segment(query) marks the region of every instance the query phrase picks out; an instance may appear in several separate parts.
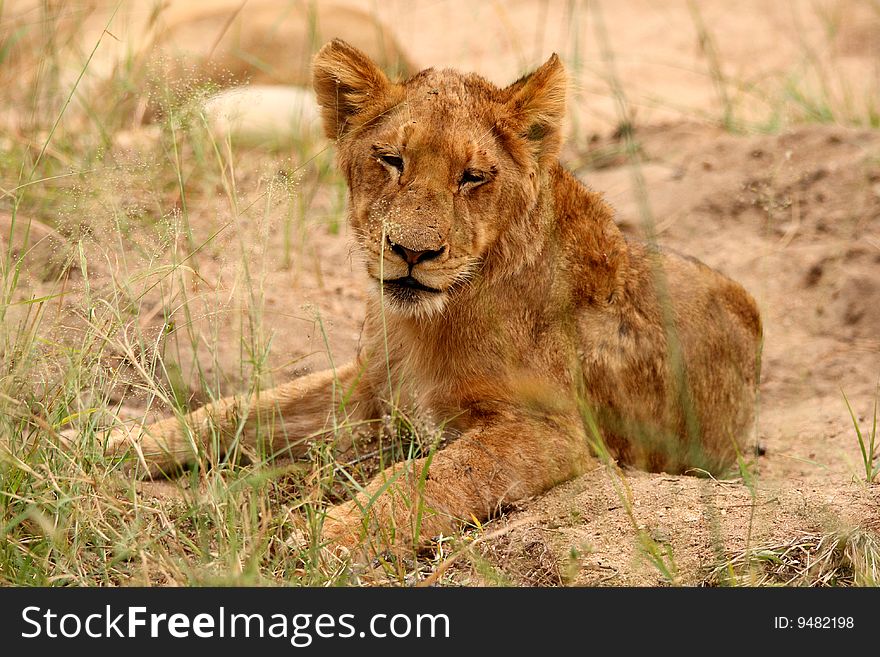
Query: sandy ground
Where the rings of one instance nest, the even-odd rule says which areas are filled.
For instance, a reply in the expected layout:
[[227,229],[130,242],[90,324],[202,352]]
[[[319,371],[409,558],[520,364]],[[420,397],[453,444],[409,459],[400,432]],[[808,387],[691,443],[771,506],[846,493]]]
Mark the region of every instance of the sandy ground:
[[[832,124],[795,124],[773,134],[742,134],[717,127],[724,107],[688,2],[627,0],[589,4],[546,0],[474,3],[389,0],[382,3],[348,2],[379,14],[416,64],[477,70],[498,83],[509,82],[556,50],[572,70],[569,135],[562,159],[587,185],[607,195],[624,230],[637,236],[644,228],[631,166],[626,161],[602,43],[606,37],[624,93],[631,103],[653,223],[662,244],[697,257],[743,283],[759,301],[765,325],[760,411],[748,461],[754,483],[599,470],[512,509],[484,528],[497,537],[480,542],[478,562],[491,564],[495,580],[479,567],[456,564],[449,581],[472,583],[506,581],[522,585],[656,585],[666,581],[639,545],[646,534],[675,564],[675,580],[689,585],[706,581],[713,565],[750,547],[793,540],[806,535],[858,528],[880,531],[880,488],[865,485],[858,444],[843,394],[849,399],[863,427],[869,424],[880,372],[880,132]],[[241,337],[259,331],[276,381],[353,357],[359,339],[364,289],[358,266],[350,258],[346,230],[328,228],[339,215],[338,190],[320,190],[296,233],[289,263],[279,240],[279,217],[246,215],[229,222],[229,207],[221,200],[203,199],[189,208],[197,243],[229,224],[198,257],[199,281],[190,289],[201,374],[226,393],[237,389],[247,377]],[[715,51],[737,107],[737,119],[766,127],[801,117],[773,95],[791,77],[809,87],[822,78],[804,62],[808,52],[832,75],[830,103],[856,115],[878,87],[880,13],[870,2],[744,2],[698,1],[700,19],[712,32]],[[183,330],[167,336],[165,355],[178,353],[184,379],[196,395],[196,361],[186,355],[190,339]],[[242,298],[241,252],[248,252],[259,295]],[[261,158],[250,153],[237,167],[255,166],[254,174],[241,173],[243,184],[259,185]],[[180,321],[183,311],[172,304],[143,320],[160,332],[166,312]],[[248,326],[248,308],[262,308],[262,325]],[[136,25],[139,10],[130,10],[125,19]],[[137,395],[125,401],[138,413]],[[157,255],[170,245],[151,244]]]

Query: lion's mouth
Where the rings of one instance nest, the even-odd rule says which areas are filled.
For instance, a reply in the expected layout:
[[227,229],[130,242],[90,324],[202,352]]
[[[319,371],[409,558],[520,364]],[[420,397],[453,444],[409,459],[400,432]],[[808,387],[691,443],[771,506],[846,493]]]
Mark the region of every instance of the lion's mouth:
[[376,278],[382,298],[383,305],[392,312],[396,314],[424,319],[428,318],[443,310],[446,299],[446,294],[443,290],[427,286],[410,275],[399,278],[383,280]]
[[400,291],[407,290],[427,292],[436,294],[442,291],[438,289],[429,287],[421,283],[413,277],[408,275],[404,277],[395,279],[387,279],[380,282],[382,286],[391,290],[396,290]]

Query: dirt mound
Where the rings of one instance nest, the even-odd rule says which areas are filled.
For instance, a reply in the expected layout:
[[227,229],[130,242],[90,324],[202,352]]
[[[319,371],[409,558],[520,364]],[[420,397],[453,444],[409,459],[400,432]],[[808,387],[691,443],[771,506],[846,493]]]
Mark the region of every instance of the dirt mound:
[[[800,302],[812,306],[813,312],[800,313],[799,323],[817,336],[876,339],[876,277],[880,260],[880,161],[877,156],[880,139],[876,133],[828,126],[804,127],[783,135],[738,137],[714,128],[688,124],[647,128],[637,134],[644,158],[647,189],[661,242],[697,256],[742,281],[753,291],[774,284],[773,294],[798,291]],[[584,179],[598,190],[609,188],[623,227],[638,234],[643,222],[628,186],[628,171],[617,168],[583,175]],[[775,303],[764,312],[782,309]],[[760,260],[762,270],[752,267]],[[791,318],[788,306],[783,313]]]
[[614,586],[694,585],[727,583],[715,570],[719,565],[748,553],[759,554],[764,550],[804,536],[846,534],[877,529],[880,490],[855,484],[820,487],[788,487],[751,490],[739,482],[721,482],[686,476],[652,475],[636,471],[617,472],[602,468],[564,485],[486,527],[501,535],[480,545],[477,554],[491,566],[476,573],[463,571],[452,575],[466,581],[486,583],[505,581],[516,585],[535,586],[561,585]]

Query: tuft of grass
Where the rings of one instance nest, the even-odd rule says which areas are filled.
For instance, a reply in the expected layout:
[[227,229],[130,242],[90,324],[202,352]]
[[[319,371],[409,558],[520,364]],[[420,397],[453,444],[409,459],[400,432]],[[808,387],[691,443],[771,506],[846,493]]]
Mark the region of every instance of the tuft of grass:
[[841,390],[855,431],[861,454],[866,483],[873,483],[880,474],[880,463],[875,464],[880,456],[880,446],[877,442],[878,396],[875,395],[872,421],[870,430],[863,433],[858,420],[845,393]]
[[721,105],[723,116],[721,122],[722,127],[733,132],[737,125],[734,103],[728,90],[729,83],[722,69],[720,57],[715,39],[703,20],[702,15],[697,4],[694,0],[688,0],[688,9],[696,29],[700,50],[706,58],[710,75]]
[[818,587],[841,586],[877,586],[880,581],[880,542],[875,533],[860,528],[844,532],[806,533],[786,541],[753,547],[732,556],[728,560],[712,569],[702,583],[708,586],[797,586]]

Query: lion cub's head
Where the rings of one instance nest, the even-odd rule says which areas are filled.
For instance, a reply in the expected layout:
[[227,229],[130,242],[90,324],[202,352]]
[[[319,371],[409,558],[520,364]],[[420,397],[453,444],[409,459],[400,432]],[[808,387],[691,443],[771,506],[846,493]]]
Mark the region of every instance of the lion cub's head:
[[350,188],[349,217],[368,270],[390,311],[413,317],[429,317],[438,312],[475,277],[511,273],[530,257],[540,224],[534,211],[546,172],[558,153],[565,95],[565,74],[555,54],[539,69],[502,90],[477,75],[428,69],[401,83],[393,83],[366,55],[338,39],[323,47],[314,59],[313,80],[327,136],[337,141],[338,161]]

